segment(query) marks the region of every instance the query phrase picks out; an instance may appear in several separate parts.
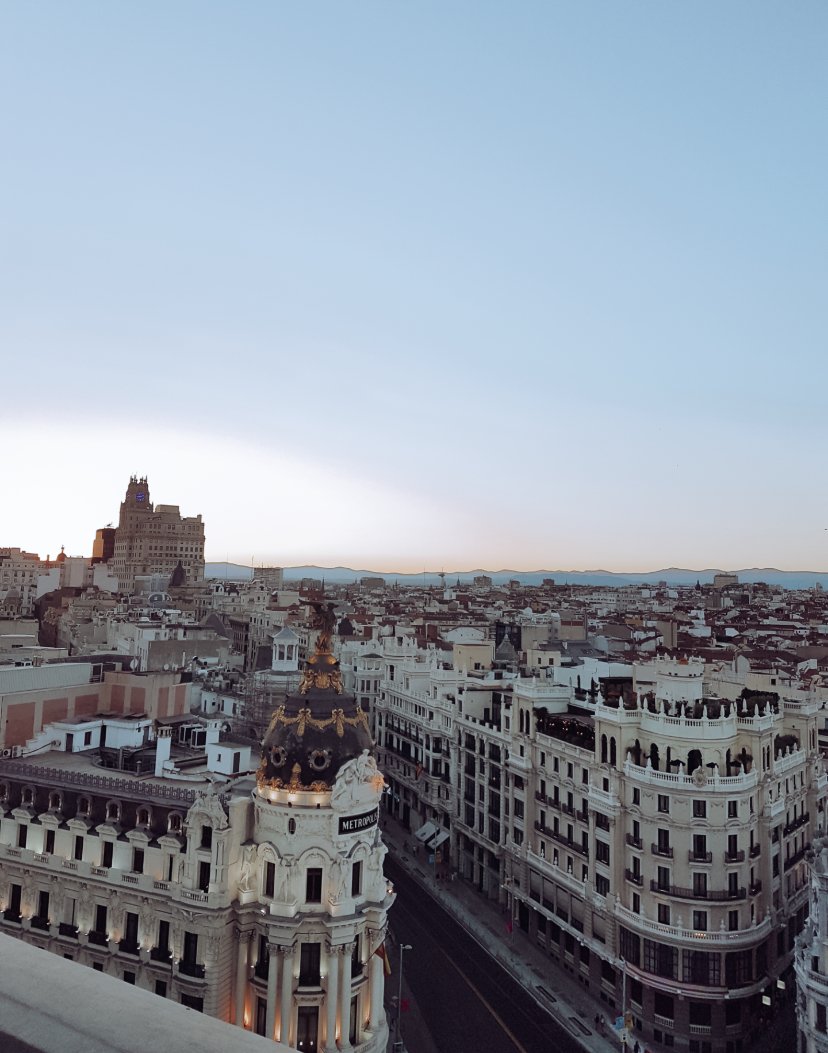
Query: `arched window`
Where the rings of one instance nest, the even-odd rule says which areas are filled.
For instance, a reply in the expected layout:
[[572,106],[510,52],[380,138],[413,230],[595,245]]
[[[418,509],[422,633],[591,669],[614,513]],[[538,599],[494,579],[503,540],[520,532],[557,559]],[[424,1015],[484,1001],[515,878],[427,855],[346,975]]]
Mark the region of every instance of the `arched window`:
[[49,811],[59,811],[61,807],[61,798],[60,794],[56,792],[52,792],[49,796]]
[[700,749],[693,749],[688,752],[687,767],[687,775],[692,774],[696,769],[701,767],[702,763],[702,755]]
[[607,742],[607,738],[606,734],[602,734],[601,739],[601,763],[607,763],[608,757]]
[[90,810],[90,798],[83,796],[78,799],[77,810],[77,814],[80,816],[88,815]]
[[610,738],[610,764],[615,767],[617,763],[617,753],[616,740],[614,736]]
[[180,834],[182,827],[182,818],[180,814],[175,812],[171,812],[168,818],[168,832],[174,834]]
[[120,817],[120,807],[118,803],[114,801],[108,801],[106,807],[106,819],[117,821]]
[[137,810],[136,823],[137,826],[145,826],[149,825],[149,812],[147,808],[142,807]]

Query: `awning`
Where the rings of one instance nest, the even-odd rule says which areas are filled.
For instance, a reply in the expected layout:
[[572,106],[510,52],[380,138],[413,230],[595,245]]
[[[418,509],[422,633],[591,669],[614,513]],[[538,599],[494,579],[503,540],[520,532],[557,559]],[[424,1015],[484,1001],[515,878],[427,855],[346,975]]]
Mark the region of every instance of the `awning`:
[[415,838],[423,844],[437,832],[437,828],[433,822],[428,821],[414,833]]
[[444,830],[440,830],[436,835],[429,843],[428,848],[433,851],[440,847],[447,839],[448,841],[450,835],[448,831]]

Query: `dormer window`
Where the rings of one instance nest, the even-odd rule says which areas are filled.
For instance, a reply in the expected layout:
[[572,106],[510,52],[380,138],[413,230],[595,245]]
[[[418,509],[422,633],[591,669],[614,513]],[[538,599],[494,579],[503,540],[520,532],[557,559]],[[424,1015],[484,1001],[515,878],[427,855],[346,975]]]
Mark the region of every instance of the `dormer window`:
[[118,803],[113,801],[109,801],[106,806],[106,816],[107,820],[118,822],[120,816],[120,807]]
[[137,826],[149,826],[149,811],[145,808],[139,808],[137,812],[136,823]]
[[34,796],[32,788],[27,787],[22,790],[22,805],[32,805]]
[[80,816],[85,816],[89,814],[90,810],[90,799],[87,797],[80,797],[78,801],[77,810],[77,814]]
[[201,827],[201,837],[200,848],[205,849],[211,849],[212,845],[212,837],[213,831],[210,826],[205,825]]
[[171,813],[168,818],[168,832],[172,834],[180,834],[182,827],[182,819],[180,815],[176,813]]
[[54,792],[49,794],[49,811],[60,811],[62,803],[61,798],[59,793]]

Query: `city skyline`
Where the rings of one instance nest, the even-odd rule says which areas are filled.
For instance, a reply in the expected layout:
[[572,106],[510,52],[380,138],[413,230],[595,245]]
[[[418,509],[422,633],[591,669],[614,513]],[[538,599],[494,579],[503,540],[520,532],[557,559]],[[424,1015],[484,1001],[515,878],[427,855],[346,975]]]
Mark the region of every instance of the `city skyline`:
[[828,85],[823,50],[828,12],[815,2],[784,10],[767,3],[663,8],[646,4],[394,7],[371,2],[320,14],[298,6],[183,4],[148,18],[146,9],[48,3],[3,9],[0,82],[15,105],[6,120],[0,268],[0,342],[5,350],[0,436],[8,455],[1,543],[48,552],[89,553],[95,529],[114,520],[130,473],[148,475],[155,500],[204,517],[208,561],[336,565],[388,570],[569,567],[632,571],[664,567],[813,569],[828,567],[821,469],[826,216],[820,179],[828,154],[822,104]]

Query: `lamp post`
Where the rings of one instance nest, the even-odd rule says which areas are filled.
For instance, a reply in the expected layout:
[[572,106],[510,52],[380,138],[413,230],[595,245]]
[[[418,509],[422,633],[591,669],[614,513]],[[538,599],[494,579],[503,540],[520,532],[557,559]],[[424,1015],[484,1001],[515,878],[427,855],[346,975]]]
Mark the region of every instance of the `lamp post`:
[[403,978],[403,957],[404,951],[412,949],[412,945],[404,944],[399,944],[399,969],[398,984],[397,1015],[395,1033],[394,1051],[401,1047],[401,1041],[400,1037],[401,1031],[402,998]]

